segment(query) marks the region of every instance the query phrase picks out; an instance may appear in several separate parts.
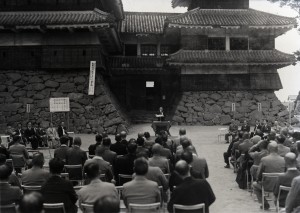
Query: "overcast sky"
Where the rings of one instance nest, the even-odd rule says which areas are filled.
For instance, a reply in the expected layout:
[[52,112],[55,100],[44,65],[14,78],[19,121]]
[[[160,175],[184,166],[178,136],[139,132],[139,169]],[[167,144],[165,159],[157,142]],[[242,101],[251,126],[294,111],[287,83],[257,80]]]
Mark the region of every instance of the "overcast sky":
[[[276,94],[281,101],[286,101],[289,95],[297,95],[300,90],[300,63],[295,66],[292,65],[278,70],[281,80],[283,87],[284,88],[276,92]],[[187,8],[177,8],[173,9],[171,6],[171,0],[123,0],[124,8],[125,11],[157,12],[185,12]],[[277,49],[286,53],[292,53],[300,49],[300,34],[294,29],[281,36],[276,39],[276,49]],[[271,3],[266,0],[250,0],[250,7],[254,9],[280,15],[293,17],[297,16],[297,13],[291,9],[287,7],[281,8],[279,4],[275,4]]]

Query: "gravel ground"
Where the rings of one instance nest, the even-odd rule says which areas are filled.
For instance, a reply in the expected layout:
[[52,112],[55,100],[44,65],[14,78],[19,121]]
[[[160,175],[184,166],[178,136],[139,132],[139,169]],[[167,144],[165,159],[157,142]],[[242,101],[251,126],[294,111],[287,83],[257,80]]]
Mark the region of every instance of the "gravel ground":
[[[223,141],[218,143],[218,129],[222,126],[173,126],[170,130],[171,135],[174,136],[178,135],[178,130],[182,127],[186,128],[188,137],[192,140],[193,144],[196,148],[199,155],[206,158],[209,168],[209,178],[207,179],[211,186],[216,196],[216,200],[210,208],[210,213],[239,213],[237,212],[249,213],[262,212],[259,207],[258,201],[254,201],[254,196],[245,190],[239,189],[237,184],[235,181],[236,174],[233,173],[233,169],[224,169],[223,152],[227,149],[228,145]],[[136,138],[138,132],[142,132],[149,131],[152,135],[154,134],[150,124],[140,124],[138,125],[134,125],[130,128],[130,132],[128,138],[132,137]],[[80,136],[83,142],[82,148],[86,150],[91,143],[94,143],[94,135],[80,134],[75,136]],[[110,136],[113,142],[113,136]],[[44,151],[47,156],[49,154]]]

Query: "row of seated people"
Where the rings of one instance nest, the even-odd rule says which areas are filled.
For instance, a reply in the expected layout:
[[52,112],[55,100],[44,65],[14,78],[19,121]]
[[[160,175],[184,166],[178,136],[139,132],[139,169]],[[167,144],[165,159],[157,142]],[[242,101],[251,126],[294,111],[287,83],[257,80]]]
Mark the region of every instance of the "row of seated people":
[[[215,199],[214,195],[208,183],[205,179],[208,175],[208,168],[205,160],[197,157],[190,143],[186,148],[184,144],[186,140],[185,130],[180,130],[180,134],[178,146],[182,146],[181,153],[177,152],[176,157],[175,171],[173,171],[169,180],[165,176],[162,171],[165,167],[165,163],[159,164],[162,162],[168,162],[167,158],[158,154],[163,150],[163,146],[156,142],[150,148],[151,152],[145,151],[146,147],[136,145],[136,141],[130,140],[125,148],[128,153],[116,158],[112,163],[117,166],[112,170],[117,170],[118,166],[123,169],[122,172],[133,175],[133,180],[123,185],[123,199],[126,207],[130,203],[137,203],[142,204],[160,201],[160,199],[167,201],[168,199],[163,197],[167,194],[162,192],[162,199],[157,186],[162,186],[163,192],[167,191],[170,186],[172,193],[168,206],[168,210],[172,213],[173,203],[187,205],[205,203],[206,212],[208,212],[208,208]],[[83,203],[95,203],[98,198],[108,193],[116,195],[116,188],[110,183],[104,183],[99,179],[99,175],[108,172],[103,172],[104,169],[110,170],[108,158],[104,157],[105,150],[110,154],[113,152],[106,148],[111,147],[109,138],[105,137],[102,142],[96,145],[94,158],[88,160],[84,151],[80,149],[80,142],[79,138],[74,138],[74,147],[72,148],[62,145],[67,150],[64,161],[60,158],[62,153],[60,149],[55,150],[55,157],[49,163],[50,175],[42,169],[44,162],[42,154],[35,154],[32,161],[32,169],[27,170],[22,173],[22,184],[27,185],[42,185],[42,193],[47,202],[57,202],[60,198],[52,195],[55,194],[61,194],[56,191],[69,192],[69,200],[65,202],[65,206],[68,212],[76,212],[76,208],[75,203],[78,198],[74,199],[75,195],[71,188],[70,184],[60,184],[59,174],[63,171],[64,164],[74,160],[82,161],[89,185],[83,187],[77,194],[79,201],[79,207]],[[101,139],[101,135],[96,135],[97,143]],[[158,161],[150,161],[156,157],[160,157]],[[149,159],[149,152],[155,156]],[[143,151],[137,152],[138,146]],[[119,135],[116,135],[117,141],[119,141]],[[69,187],[70,191],[65,188]],[[192,174],[193,178],[189,178]],[[169,173],[169,170],[164,171]],[[110,182],[115,183],[115,181]]]
[[[229,157],[236,167],[238,167],[236,180],[240,188],[244,189],[248,187],[251,183],[247,183],[247,175],[252,184],[253,191],[257,197],[259,203],[262,203],[261,209],[269,209],[270,205],[262,193],[262,186],[266,192],[273,192],[275,199],[275,204],[284,209],[289,213],[300,207],[300,189],[294,185],[300,181],[300,132],[292,132],[286,127],[280,129],[280,133],[275,129],[271,128],[269,134],[262,135],[260,130],[256,131],[251,139],[250,137],[251,133],[239,131],[237,139],[232,141],[229,146],[227,152],[224,153],[225,168],[230,168],[230,164]],[[285,190],[280,193],[280,197],[278,197],[280,186],[290,187],[293,186],[288,194]],[[274,173],[273,177],[265,177],[265,173]],[[277,197],[279,201],[277,205]]]
[[[276,134],[280,134],[281,130],[282,129],[286,129],[290,132],[294,132],[294,128],[287,122],[286,123],[285,121],[283,126],[280,125],[278,121],[275,120],[273,123],[265,119],[261,122],[260,120],[256,120],[255,123],[253,131],[250,136],[253,137],[254,135],[258,135],[262,137],[265,135],[270,133],[272,129]],[[229,143],[229,137],[231,136],[233,141],[238,136],[238,132],[240,131],[245,132],[250,132],[251,127],[250,126],[247,121],[248,120],[244,120],[243,123],[239,129],[238,122],[234,119],[232,119],[228,129],[228,133],[225,136],[226,143]]]
[[61,122],[57,129],[53,126],[53,123],[50,123],[48,128],[46,129],[42,128],[40,123],[34,123],[30,121],[27,124],[25,129],[23,128],[21,123],[18,123],[16,128],[12,128],[11,124],[8,124],[5,133],[8,137],[9,135],[9,140],[8,147],[12,145],[13,143],[13,137],[16,136],[20,136],[21,141],[19,142],[23,144],[23,145],[30,144],[31,144],[32,149],[36,149],[39,147],[48,147],[48,141],[52,142],[51,143],[52,148],[57,146],[58,142],[61,137],[68,137],[70,141],[70,146],[72,146],[72,144],[73,138],[69,136],[63,121]]

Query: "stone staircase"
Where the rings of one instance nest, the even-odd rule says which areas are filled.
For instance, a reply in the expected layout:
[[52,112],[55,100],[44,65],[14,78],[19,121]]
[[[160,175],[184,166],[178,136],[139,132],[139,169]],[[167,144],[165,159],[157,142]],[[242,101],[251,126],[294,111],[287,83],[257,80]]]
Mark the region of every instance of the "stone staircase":
[[154,111],[138,110],[132,110],[128,113],[131,121],[131,123],[135,124],[140,123],[152,123],[153,120],[156,120],[155,115],[157,112],[158,111]]

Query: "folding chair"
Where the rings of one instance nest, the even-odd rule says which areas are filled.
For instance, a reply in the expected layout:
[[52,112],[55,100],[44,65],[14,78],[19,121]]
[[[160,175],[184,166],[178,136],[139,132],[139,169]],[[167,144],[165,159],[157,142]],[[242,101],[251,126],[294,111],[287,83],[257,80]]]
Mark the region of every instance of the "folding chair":
[[62,213],[66,213],[64,205],[64,203],[45,203],[43,204],[44,208],[44,212],[47,213],[58,213],[58,212]]
[[94,212],[93,207],[93,205],[91,204],[81,203],[82,212],[85,213],[93,213]]
[[132,175],[122,174],[118,174],[119,184],[122,185],[127,182],[131,181],[132,179]]
[[3,213],[17,213],[16,206],[14,203],[12,204],[4,205],[0,205],[0,212]]
[[182,205],[174,204],[173,207],[173,212],[176,213],[176,209],[179,210],[191,211],[198,210],[202,210],[203,213],[205,213],[205,205],[203,202],[202,204],[190,205]]
[[65,172],[68,173],[69,173],[69,180],[73,182],[79,182],[82,186],[83,184],[83,179],[84,181],[83,174],[82,165],[64,165]]
[[224,138],[225,136],[225,135],[228,129],[226,128],[218,128],[218,142],[220,142],[223,136]]
[[280,185],[279,188],[279,192],[277,198],[276,208],[278,213],[280,212],[279,200],[280,198],[281,191],[284,191],[289,192],[291,188],[291,187],[284,186]]
[[69,173],[61,173],[60,175],[63,179],[68,180],[69,180]]
[[144,212],[141,210],[154,210],[150,212],[158,212],[156,213],[160,212],[160,207],[161,203],[159,202],[156,203],[146,204],[137,204],[129,203],[128,213],[129,211],[129,213],[136,212]]
[[117,190],[120,202],[120,212],[126,212],[126,207],[122,198],[123,186],[115,186],[116,190]]
[[263,211],[265,210],[264,207],[264,198],[266,197],[265,193],[267,192],[268,193],[273,193],[273,186],[271,191],[266,191],[264,187],[264,182],[267,177],[270,181],[270,179],[274,179],[275,180],[271,180],[275,182],[277,179],[279,175],[284,174],[282,173],[263,173],[262,176],[262,182],[261,180],[262,188],[262,207]]
[[10,141],[10,136],[1,136],[1,144],[4,145],[7,149],[8,147],[8,145]]
[[26,162],[23,156],[24,155],[18,155],[12,154],[10,155],[13,163],[14,169],[17,172],[15,173],[19,173],[19,171],[22,172],[22,169],[26,170],[27,166]]
[[36,191],[38,192],[41,191],[41,187],[43,186],[35,186],[21,185],[22,190],[23,188],[23,193],[25,194]]

